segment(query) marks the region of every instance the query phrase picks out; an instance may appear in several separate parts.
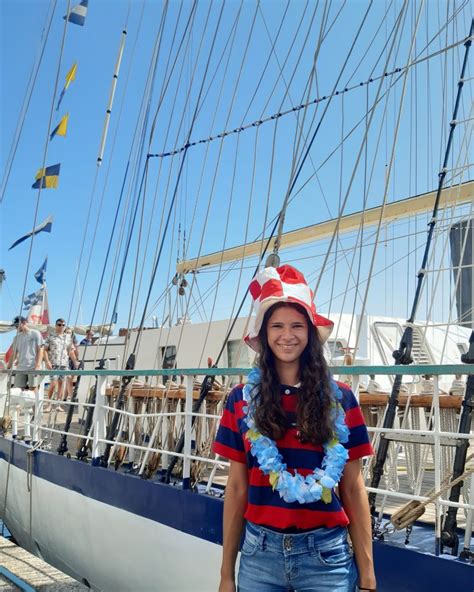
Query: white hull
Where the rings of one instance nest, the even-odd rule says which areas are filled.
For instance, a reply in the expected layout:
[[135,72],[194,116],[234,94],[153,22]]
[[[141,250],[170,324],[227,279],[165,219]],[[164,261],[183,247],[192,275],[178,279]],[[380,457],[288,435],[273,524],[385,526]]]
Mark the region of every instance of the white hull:
[[[30,494],[28,490],[26,472],[12,465],[10,469],[6,521],[15,538],[20,545],[80,581],[86,580],[94,590],[111,591],[209,592],[217,590],[221,550],[220,546],[156,522],[87,497],[79,493],[33,476],[31,501],[32,507],[30,536]],[[7,462],[0,458],[0,503],[3,508],[7,473]]]

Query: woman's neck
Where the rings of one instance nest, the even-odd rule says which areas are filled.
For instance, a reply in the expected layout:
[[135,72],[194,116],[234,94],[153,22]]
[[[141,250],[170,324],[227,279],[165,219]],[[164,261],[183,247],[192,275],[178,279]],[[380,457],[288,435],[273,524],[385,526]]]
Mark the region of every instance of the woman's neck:
[[300,371],[299,361],[288,363],[282,362],[278,360],[275,360],[275,364],[276,368],[281,384],[292,385],[296,385],[300,380],[299,369]]

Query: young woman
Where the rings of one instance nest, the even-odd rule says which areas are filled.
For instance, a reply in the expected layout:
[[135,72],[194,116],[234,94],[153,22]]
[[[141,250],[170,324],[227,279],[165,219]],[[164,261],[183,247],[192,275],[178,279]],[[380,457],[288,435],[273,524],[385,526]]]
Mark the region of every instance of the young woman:
[[[322,344],[330,334],[332,323],[316,313],[311,292],[302,273],[287,264],[278,268],[267,268],[255,277],[250,286],[256,312],[253,329],[246,338],[247,343],[259,353],[259,367],[252,371],[245,386],[238,386],[230,393],[214,445],[215,452],[231,460],[224,505],[223,554],[219,592],[235,592],[235,565],[245,522],[245,536],[241,551],[238,584],[239,592],[346,592],[375,590],[376,585],[372,555],[371,525],[367,497],[360,470],[360,458],[373,453],[359,406],[351,390],[345,385],[334,382],[330,377],[324,357]],[[351,547],[348,542],[347,530],[350,535]]]

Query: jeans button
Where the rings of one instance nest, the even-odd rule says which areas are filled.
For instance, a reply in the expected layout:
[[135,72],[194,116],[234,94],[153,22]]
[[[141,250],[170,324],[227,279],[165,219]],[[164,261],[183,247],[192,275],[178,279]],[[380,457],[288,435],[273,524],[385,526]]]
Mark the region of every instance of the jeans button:
[[288,551],[292,549],[292,541],[291,537],[286,536],[285,538],[284,536],[284,548],[287,552]]

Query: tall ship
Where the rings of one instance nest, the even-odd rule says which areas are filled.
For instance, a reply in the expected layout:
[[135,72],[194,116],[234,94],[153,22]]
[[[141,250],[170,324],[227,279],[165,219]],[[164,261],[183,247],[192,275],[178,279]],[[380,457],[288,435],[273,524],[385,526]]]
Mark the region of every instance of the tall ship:
[[[94,590],[204,592],[218,590],[222,537],[222,513],[229,463],[213,452],[212,445],[229,390],[244,381],[256,359],[243,340],[252,312],[246,286],[261,268],[287,262],[301,268],[315,293],[317,309],[335,323],[324,350],[333,377],[349,385],[360,403],[375,452],[362,466],[371,512],[377,587],[383,592],[466,591],[474,589],[474,470],[472,418],[474,404],[473,227],[472,123],[472,17],[469,1],[394,0],[359,2],[279,1],[101,2],[52,1],[32,3],[27,13],[14,3],[5,6],[1,32],[7,47],[24,47],[17,60],[5,64],[4,140],[10,142],[2,157],[1,204],[4,236],[0,280],[3,303],[0,337],[0,510],[1,533]],[[79,366],[57,370],[35,369],[39,387],[16,387],[14,378],[26,372],[11,366],[17,315],[48,339],[59,318],[67,328]]]

